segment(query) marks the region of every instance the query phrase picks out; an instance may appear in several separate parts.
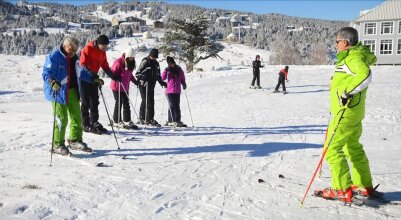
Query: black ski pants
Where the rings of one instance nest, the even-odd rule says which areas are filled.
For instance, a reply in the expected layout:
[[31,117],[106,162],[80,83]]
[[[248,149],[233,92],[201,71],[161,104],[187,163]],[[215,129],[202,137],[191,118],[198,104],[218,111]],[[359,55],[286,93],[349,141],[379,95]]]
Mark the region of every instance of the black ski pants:
[[253,72],[253,77],[251,85],[253,86],[255,85],[255,81],[257,81],[257,86],[261,87],[260,86],[260,72]]
[[[130,107],[129,98],[125,92],[123,92],[113,91],[113,95],[115,100],[115,103],[113,115],[113,119],[114,123],[118,123],[122,121],[121,119],[123,119],[124,122],[128,122],[131,121],[131,116]],[[123,115],[121,115],[121,109],[123,106]]]
[[87,127],[92,125],[96,122],[98,122],[99,116],[98,108],[99,104],[99,95],[98,86],[94,84],[82,81],[81,84],[81,104],[82,122],[84,127]]
[[279,88],[281,84],[283,88],[283,91],[286,91],[285,82],[285,76],[283,75],[279,75],[278,82],[278,83],[275,89],[277,91]]
[[167,94],[168,104],[169,104],[168,115],[168,122],[180,122],[181,120],[180,101],[180,94]]
[[[141,101],[139,117],[142,120],[146,120],[144,121],[149,122],[154,119],[154,113],[155,115],[154,108],[154,94],[155,84],[147,84],[147,86],[139,86],[139,89],[141,97]],[[147,113],[146,111],[147,109]]]

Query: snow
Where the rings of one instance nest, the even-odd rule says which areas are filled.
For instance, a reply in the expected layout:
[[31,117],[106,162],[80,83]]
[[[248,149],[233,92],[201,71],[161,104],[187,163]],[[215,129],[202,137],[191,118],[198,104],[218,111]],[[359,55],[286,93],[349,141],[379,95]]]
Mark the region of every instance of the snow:
[[[308,196],[302,209],[300,201],[321,154],[325,131],[329,118],[328,83],[334,68],[330,66],[290,66],[289,72],[288,95],[271,94],[277,80],[277,72],[284,66],[267,66],[261,70],[261,90],[248,89],[252,76],[250,63],[258,53],[267,61],[269,52],[256,51],[237,44],[226,45],[226,49],[220,54],[225,61],[214,59],[203,61],[195,67],[205,71],[187,74],[188,87],[186,91],[195,127],[186,129],[146,128],[149,136],[140,131],[119,130],[119,151],[112,135],[97,135],[84,133],[84,141],[95,150],[95,154],[75,153],[78,158],[69,158],[53,154],[53,166],[49,167],[52,119],[51,106],[43,97],[41,71],[45,56],[28,57],[0,55],[0,170],[0,219],[401,219],[400,206],[358,207],[348,207],[338,202],[332,202]],[[401,139],[401,66],[379,66],[373,67],[374,79],[368,90],[366,113],[361,141],[369,158],[374,181],[390,200],[401,201],[401,149],[400,145]],[[118,39],[114,49],[108,52],[109,65],[130,45],[136,48],[136,40],[150,48],[154,45],[154,39],[143,41],[139,37]],[[167,117],[167,106],[163,90],[157,85],[155,93],[155,119],[163,124]],[[324,163],[322,176],[315,180],[311,190],[330,186],[329,168]],[[185,123],[192,125],[186,97],[184,92],[181,97],[182,118]],[[114,101],[107,78],[103,91],[109,108],[113,107]],[[130,97],[138,112],[139,101],[135,87],[131,86]],[[100,99],[100,123],[107,125],[107,115]],[[137,53],[137,61],[144,57],[146,53]],[[259,178],[265,180],[266,184],[258,183]],[[165,68],[167,64],[163,60],[160,67]],[[120,141],[132,137],[136,137],[128,141]]]

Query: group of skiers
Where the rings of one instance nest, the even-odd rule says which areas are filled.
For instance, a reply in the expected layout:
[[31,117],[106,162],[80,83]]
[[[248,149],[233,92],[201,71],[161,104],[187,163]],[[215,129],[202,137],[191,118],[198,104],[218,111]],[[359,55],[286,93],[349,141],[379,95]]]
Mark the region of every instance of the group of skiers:
[[[115,60],[111,68],[107,61],[106,51],[110,42],[108,36],[100,35],[96,40],[90,41],[82,50],[79,58],[77,54],[79,42],[75,37],[66,37],[62,45],[46,56],[42,76],[44,83],[44,91],[46,99],[52,102],[54,121],[52,147],[52,153],[64,155],[70,155],[70,149],[88,152],[93,152],[83,141],[83,131],[98,134],[109,132],[99,122],[99,90],[104,100],[102,89],[104,82],[98,75],[100,68],[111,78],[110,87],[114,97],[115,103],[111,126],[133,129],[139,129],[131,119],[131,115],[129,95],[130,82],[137,86],[142,98],[138,120],[138,124],[157,126],[161,126],[154,118],[154,89],[157,82],[166,89],[165,93],[169,103],[168,118],[165,126],[183,127],[187,126],[181,121],[180,102],[181,85],[185,90],[187,86],[183,70],[175,62],[174,57],[167,57],[167,67],[161,75],[158,59],[158,50],[154,49],[143,59],[134,76],[134,71],[136,67],[135,52],[134,48],[128,48],[119,58]],[[70,122],[70,133],[67,147],[65,143],[65,133],[69,118]],[[121,109],[124,110],[121,116]]]
[[[260,68],[261,68],[265,67],[261,64],[260,55],[256,55],[255,59],[252,63],[253,73],[253,78],[251,84],[250,89],[259,89],[263,88],[260,86]],[[283,90],[283,94],[284,94],[288,93],[286,91],[285,82],[288,82],[288,73],[289,67],[287,66],[285,66],[285,68],[281,70],[280,71],[278,74],[279,75],[278,82],[275,88],[274,93],[278,93],[279,91],[280,85],[282,85]],[[255,87],[255,83],[256,81],[256,85]]]
[[[65,155],[70,149],[88,151],[92,150],[82,141],[82,130],[101,134],[106,130],[98,121],[99,90],[104,83],[97,73],[101,67],[112,80],[111,87],[116,103],[112,120],[116,124],[126,124],[132,128],[136,127],[131,120],[130,115],[128,92],[131,82],[138,86],[142,100],[140,108],[139,123],[160,126],[158,122],[154,120],[154,89],[157,82],[166,89],[166,96],[169,102],[168,121],[166,125],[185,126],[181,121],[180,106],[179,108],[181,85],[186,89],[186,84],[183,70],[177,65],[172,57],[167,57],[168,66],[160,75],[160,67],[158,61],[158,49],[152,49],[149,55],[142,60],[134,77],[133,72],[136,66],[135,59],[135,51],[131,48],[113,63],[112,69],[108,65],[105,51],[109,42],[107,36],[101,35],[95,40],[88,43],[82,51],[80,59],[76,54],[78,47],[78,42],[75,38],[67,37],[62,45],[47,56],[43,69],[43,77],[46,98],[52,102],[55,120],[53,141],[55,145],[54,152]],[[376,59],[375,55],[358,41],[358,33],[354,28],[346,27],[338,31],[336,38],[338,52],[337,56],[338,60],[332,80],[330,90],[331,113],[332,118],[327,131],[327,138],[324,144],[324,155],[329,165],[332,177],[332,187],[319,191],[320,196],[327,199],[340,200],[348,203],[352,202],[353,196],[357,194],[369,197],[378,197],[383,196],[373,188],[372,179],[368,159],[359,140],[362,133],[362,119],[364,118],[367,87],[371,80],[372,76],[369,66],[375,63]],[[262,67],[259,54],[253,62],[253,78],[251,88],[257,83],[256,88],[260,88],[260,68]],[[282,84],[284,93],[289,68],[287,66],[279,72],[279,77],[275,92]],[[64,138],[69,116],[70,120],[70,138],[68,148],[64,144]],[[121,105],[125,111],[121,120],[120,113]],[[353,164],[351,173],[347,160]],[[82,100],[81,110],[79,104],[80,96]]]

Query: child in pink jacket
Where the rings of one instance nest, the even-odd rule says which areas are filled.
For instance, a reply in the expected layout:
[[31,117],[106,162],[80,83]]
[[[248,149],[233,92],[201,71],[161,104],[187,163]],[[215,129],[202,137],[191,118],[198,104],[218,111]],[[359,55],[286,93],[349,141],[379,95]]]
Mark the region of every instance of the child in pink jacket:
[[[128,95],[129,90],[130,82],[133,82],[136,86],[138,83],[133,75],[133,71],[136,67],[135,58],[135,52],[133,48],[128,48],[127,50],[121,57],[114,61],[112,68],[113,74],[121,77],[121,82],[112,80],[110,86],[113,93],[115,99],[115,103],[113,117],[114,124],[120,127],[134,129],[139,129],[131,120],[131,115],[129,99]],[[121,118],[121,107],[123,107],[123,114]]]
[[167,80],[167,87],[165,92],[169,103],[168,118],[166,125],[168,126],[187,127],[181,120],[180,102],[181,86],[182,85],[184,90],[186,89],[186,85],[184,72],[180,66],[176,65],[175,61],[174,61],[173,57],[168,56],[167,61],[168,67],[162,72],[161,76],[162,80]]

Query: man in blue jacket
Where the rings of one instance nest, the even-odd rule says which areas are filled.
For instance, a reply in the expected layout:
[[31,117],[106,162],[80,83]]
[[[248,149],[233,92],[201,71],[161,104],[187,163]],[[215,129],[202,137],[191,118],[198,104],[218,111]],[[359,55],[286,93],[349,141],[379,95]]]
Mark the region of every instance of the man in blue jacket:
[[[63,155],[70,155],[69,148],[75,150],[79,150],[87,152],[93,151],[83,142],[82,137],[83,132],[82,127],[82,120],[79,102],[79,96],[81,80],[92,83],[100,84],[101,85],[105,83],[100,79],[93,80],[92,74],[80,67],[76,53],[79,43],[77,39],[72,37],[67,37],[61,46],[50,53],[46,57],[43,69],[42,77],[44,81],[44,91],[46,99],[52,102],[53,111],[56,111],[56,122],[54,126],[54,148],[52,152]],[[68,121],[68,117],[70,120],[70,138],[68,149],[65,145],[65,134]]]

